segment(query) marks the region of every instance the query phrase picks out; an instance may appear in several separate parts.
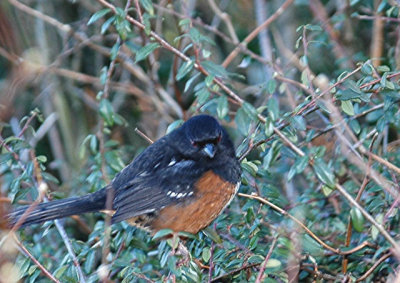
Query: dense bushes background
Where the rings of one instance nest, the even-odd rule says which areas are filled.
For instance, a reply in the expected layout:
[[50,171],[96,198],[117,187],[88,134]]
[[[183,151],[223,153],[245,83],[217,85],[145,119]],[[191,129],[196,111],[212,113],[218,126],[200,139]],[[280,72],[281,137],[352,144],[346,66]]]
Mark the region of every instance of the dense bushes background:
[[243,170],[241,192],[210,228],[182,242],[189,252],[184,255],[178,245],[179,239],[161,240],[166,230],[152,238],[148,233],[123,223],[111,226],[101,214],[78,216],[17,231],[2,230],[0,245],[0,281],[59,282],[154,282],[246,281],[267,282],[400,282],[398,259],[400,253],[399,234],[400,114],[399,107],[400,47],[399,2],[386,0],[348,1],[329,0],[177,1],[130,0],[126,1],[26,1],[8,0],[0,2],[0,174],[2,219],[11,206],[84,194],[98,190],[149,144],[145,137],[157,139],[189,117],[199,113],[208,113],[218,118],[234,139]]

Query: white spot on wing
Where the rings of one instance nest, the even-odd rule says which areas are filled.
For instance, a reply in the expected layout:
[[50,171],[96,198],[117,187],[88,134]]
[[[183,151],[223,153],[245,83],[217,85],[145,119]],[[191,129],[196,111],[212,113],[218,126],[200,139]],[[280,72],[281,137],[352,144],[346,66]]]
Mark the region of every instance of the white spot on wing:
[[172,158],[169,164],[168,165],[168,166],[172,166],[176,164],[176,160],[173,158]]
[[141,172],[138,176],[143,177],[150,175],[150,173],[146,171]]

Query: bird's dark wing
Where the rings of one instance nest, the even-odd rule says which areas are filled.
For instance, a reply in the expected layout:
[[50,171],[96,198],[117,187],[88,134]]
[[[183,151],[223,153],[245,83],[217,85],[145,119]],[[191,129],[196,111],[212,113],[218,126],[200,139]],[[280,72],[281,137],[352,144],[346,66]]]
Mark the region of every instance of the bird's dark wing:
[[155,167],[145,169],[118,188],[115,188],[115,196],[113,206],[115,213],[112,218],[113,223],[125,220],[139,215],[158,211],[169,204],[174,203],[183,202],[194,196],[194,189],[193,185],[198,178],[205,172],[206,168],[200,167],[196,161],[183,159],[178,161],[174,158],[165,158],[153,166]]

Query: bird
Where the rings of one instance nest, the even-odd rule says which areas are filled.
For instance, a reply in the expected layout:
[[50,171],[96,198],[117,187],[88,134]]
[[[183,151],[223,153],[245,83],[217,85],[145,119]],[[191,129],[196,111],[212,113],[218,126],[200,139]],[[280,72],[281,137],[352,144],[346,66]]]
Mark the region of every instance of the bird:
[[90,212],[111,211],[111,224],[123,221],[154,233],[163,229],[169,229],[175,232],[184,232],[195,234],[209,225],[224,209],[231,201],[237,192],[240,185],[241,175],[241,167],[235,154],[235,150],[232,142],[226,131],[214,117],[204,114],[200,114],[189,119],[176,129],[154,142],[135,158],[132,162],[119,172],[107,186],[93,193],[79,197],[74,197],[41,203],[23,215],[29,206],[25,206],[15,209],[7,217],[10,228],[20,221],[19,229],[34,224],[38,224],[47,221]]

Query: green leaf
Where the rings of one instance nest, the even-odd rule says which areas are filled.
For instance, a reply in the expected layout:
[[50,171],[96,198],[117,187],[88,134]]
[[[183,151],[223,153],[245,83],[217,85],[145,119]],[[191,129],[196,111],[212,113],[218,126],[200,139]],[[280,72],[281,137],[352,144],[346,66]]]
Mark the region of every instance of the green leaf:
[[264,257],[260,255],[255,255],[251,256],[248,260],[249,265],[250,264],[261,263],[264,261]]
[[390,70],[390,67],[389,67],[385,65],[382,65],[377,67],[377,71],[382,73],[387,72],[391,71]]
[[362,232],[364,227],[364,217],[359,209],[355,207],[353,207],[350,212],[353,228],[358,232]]
[[59,267],[58,267],[53,274],[53,276],[57,278],[61,278],[61,277],[64,273],[68,267],[68,265],[63,265]]
[[270,120],[272,119],[267,118],[265,125],[265,133],[266,137],[270,137],[274,132],[274,125],[272,121]]
[[111,9],[107,8],[105,9],[103,9],[98,11],[94,14],[92,15],[87,24],[88,25],[90,25],[97,21],[101,18],[103,17],[111,11]]
[[111,150],[113,151],[106,151],[104,155],[107,162],[111,168],[117,172],[121,171],[125,166],[125,165],[121,158],[116,150]]
[[308,164],[309,159],[307,155],[305,155],[305,156],[297,158],[295,162],[289,171],[288,176],[288,180],[290,180],[297,174],[302,173]]
[[200,32],[195,28],[191,28],[189,31],[189,36],[193,42],[197,45],[199,45],[201,41],[202,36]]
[[[380,232],[379,231],[376,227],[377,226],[372,225],[371,230],[371,235],[373,240],[375,241],[377,238]],[[384,217],[385,216],[381,213],[380,213],[375,217],[377,222],[380,224],[382,224]]]
[[267,103],[268,109],[268,116],[272,119],[270,120],[275,121],[278,119],[279,115],[279,104],[277,100],[275,98],[271,97],[268,101]]
[[263,169],[265,170],[269,170],[269,169],[273,163],[279,157],[280,153],[280,148],[281,150],[282,144],[277,140],[275,140],[272,144],[266,155],[264,156],[263,161]]
[[202,257],[203,261],[207,263],[211,257],[211,253],[210,248],[206,247],[205,247],[202,252]]
[[161,46],[157,43],[150,43],[140,49],[136,54],[135,63],[136,63],[144,59],[149,55],[156,49],[160,47]]
[[111,60],[115,60],[117,58],[119,50],[120,50],[120,44],[116,43],[111,49],[110,54],[110,58]]
[[40,155],[36,157],[37,161],[41,163],[43,163],[47,162],[47,157],[43,155]]
[[256,176],[258,169],[257,165],[253,162],[249,161],[246,159],[244,159],[241,164],[241,168],[242,167],[244,171],[246,171],[253,176]]
[[331,113],[328,108],[327,108],[322,100],[317,100],[317,102],[316,103],[319,108],[326,113],[330,114]]
[[[108,69],[105,65],[101,70],[100,73],[100,82],[102,85],[106,85],[105,84],[107,80],[107,77]],[[99,92],[97,96],[98,98],[98,99],[102,97],[104,93],[102,91],[100,92]]]
[[236,124],[239,131],[243,136],[247,136],[248,134],[251,123],[251,120],[249,116],[244,110],[243,108],[239,108],[239,109],[236,114],[235,119],[235,124]]
[[297,115],[292,117],[292,124],[294,128],[301,131],[305,131],[306,129],[306,120],[301,116]]
[[6,163],[13,160],[13,156],[12,153],[3,153],[5,154],[1,154],[0,157],[0,165],[4,163]]
[[201,61],[201,66],[211,75],[217,77],[227,78],[228,77],[228,73],[225,69],[225,68],[220,65],[218,65],[211,61],[203,61],[202,63]]
[[217,109],[217,113],[219,118],[222,119],[226,116],[229,110],[228,105],[228,101],[226,96],[225,95],[221,95],[218,99]]
[[87,274],[90,274],[91,271],[93,266],[94,266],[94,262],[96,258],[96,251],[94,250],[90,250],[86,257],[86,259],[84,265],[84,269]]
[[145,10],[151,15],[154,15],[154,7],[153,9],[152,2],[149,0],[140,0],[140,2]]
[[273,79],[271,79],[267,82],[266,89],[269,94],[273,94],[275,92],[277,85],[276,81]]
[[107,31],[111,24],[115,21],[116,17],[114,16],[111,17],[105,21],[101,27],[101,34],[103,34]]
[[352,116],[355,114],[353,105],[351,101],[349,100],[343,100],[345,101],[341,101],[341,107],[344,112],[349,115]]
[[372,75],[373,73],[374,67],[368,62],[370,61],[366,62],[362,65],[361,70],[364,74],[368,75]]
[[349,100],[360,99],[365,102],[369,102],[370,100],[370,94],[365,93],[362,91],[360,89],[354,82],[350,81],[346,81],[344,89],[339,89],[336,94],[336,98],[341,101],[345,100]]
[[324,195],[324,196],[328,197],[333,191],[331,188],[325,185],[322,186],[322,191]]
[[271,258],[267,261],[266,268],[269,269],[273,269],[281,267],[281,261],[280,261],[276,259]]
[[153,237],[152,240],[156,240],[173,234],[173,231],[170,229],[163,229],[159,230]]
[[319,158],[314,160],[314,165],[313,167],[316,174],[319,180],[328,186],[332,188],[334,188],[335,184],[334,176],[330,169],[321,158]]
[[183,18],[185,19],[181,19],[178,24],[180,26],[190,26],[191,22],[192,21],[188,18]]
[[196,98],[197,96],[198,102],[201,105],[205,103],[208,99],[210,95],[210,94],[209,90],[205,87],[201,89],[195,93]]
[[208,75],[205,79],[204,81],[207,87],[211,87],[214,83],[214,80],[215,76],[213,75]]
[[215,242],[215,243],[220,244],[223,242],[221,238],[215,230],[209,227],[207,227],[201,231],[209,238]]
[[254,106],[247,102],[244,102],[242,106],[243,109],[248,116],[253,120],[258,120],[258,114],[257,110]]
[[180,237],[192,239],[198,239],[196,235],[188,232],[184,232],[180,231],[182,232],[178,232],[178,236]]
[[182,119],[178,119],[180,120],[177,120],[171,123],[168,127],[166,131],[167,134],[171,132],[177,128],[181,125],[182,125],[184,121]]
[[58,179],[54,176],[49,173],[45,172],[43,172],[41,173],[43,178],[48,182],[51,182],[55,184],[59,184],[60,183]]
[[394,90],[395,88],[394,83],[387,79],[388,73],[386,73],[388,72],[384,73],[380,81],[380,83],[382,87],[387,89]]
[[180,68],[179,68],[176,76],[176,80],[178,81],[182,79],[184,77],[192,70],[194,65],[194,61],[193,60],[189,60],[182,64]]
[[114,124],[114,120],[113,115],[114,117],[114,112],[111,104],[108,99],[102,99],[100,102],[99,106],[99,110],[100,114],[108,126],[112,126]]
[[143,16],[143,23],[145,27],[145,29],[144,30],[146,35],[149,36],[151,32],[151,23],[150,21],[151,17],[148,13],[144,13]]
[[351,121],[350,119],[349,125],[353,131],[357,134],[359,134],[361,132],[361,128],[360,124],[356,119],[352,119]]
[[188,80],[187,81],[185,84],[184,92],[187,92],[193,83],[200,75],[200,73],[197,73],[194,75]]
[[322,31],[322,28],[320,27],[321,26],[308,24],[303,27],[306,29],[312,31]]

